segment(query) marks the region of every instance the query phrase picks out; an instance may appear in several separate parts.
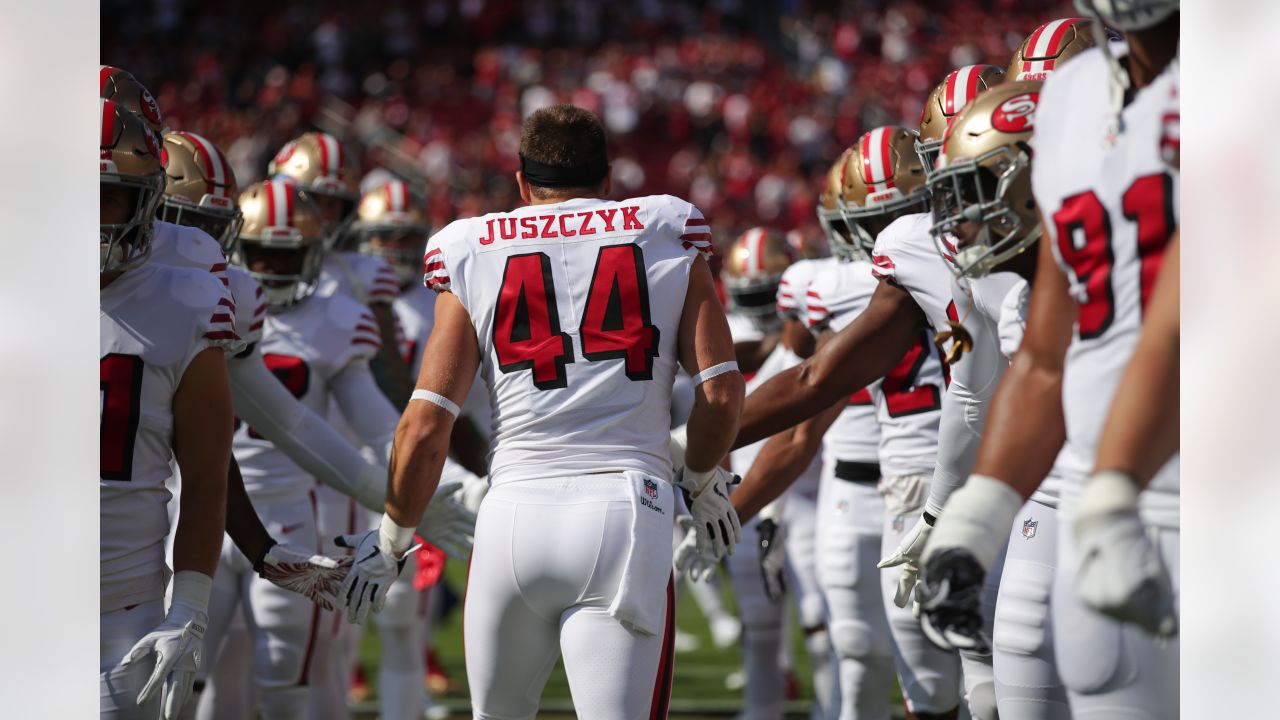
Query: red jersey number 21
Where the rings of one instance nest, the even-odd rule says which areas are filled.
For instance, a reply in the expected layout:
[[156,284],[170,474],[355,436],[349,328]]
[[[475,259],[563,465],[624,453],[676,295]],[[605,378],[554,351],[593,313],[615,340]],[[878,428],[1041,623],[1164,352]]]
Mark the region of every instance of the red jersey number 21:
[[[567,386],[566,366],[574,361],[572,344],[568,334],[561,329],[550,259],[545,253],[537,252],[510,256],[507,261],[495,310],[493,337],[499,368],[504,373],[532,370],[534,385],[542,391]],[[658,356],[659,329],[651,323],[648,288],[642,252],[636,244],[600,247],[579,328],[583,356],[588,361],[623,360],[626,376],[635,382],[652,379],[653,360]]]

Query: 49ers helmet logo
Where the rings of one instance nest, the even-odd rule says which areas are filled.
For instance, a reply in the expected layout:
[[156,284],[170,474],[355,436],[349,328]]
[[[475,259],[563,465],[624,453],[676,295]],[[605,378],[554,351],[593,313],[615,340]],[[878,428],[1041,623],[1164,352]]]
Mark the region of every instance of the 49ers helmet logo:
[[140,110],[147,120],[156,125],[162,124],[160,107],[157,102],[149,91],[145,88],[141,88],[140,106]]
[[1000,104],[992,114],[991,123],[993,128],[1002,132],[1011,133],[1019,133],[1031,131],[1034,127],[1034,115],[1038,101],[1038,92],[1030,92],[1013,96]]

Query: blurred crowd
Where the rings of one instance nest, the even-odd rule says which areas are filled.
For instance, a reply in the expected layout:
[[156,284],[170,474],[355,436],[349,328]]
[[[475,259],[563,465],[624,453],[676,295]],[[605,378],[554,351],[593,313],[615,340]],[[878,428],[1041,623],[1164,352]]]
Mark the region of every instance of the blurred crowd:
[[597,111],[610,130],[616,195],[671,193],[690,199],[709,216],[722,241],[757,223],[819,235],[813,211],[817,189],[831,160],[866,128],[896,122],[915,128],[925,95],[952,67],[983,62],[1003,66],[1026,35],[1047,18],[1072,14],[1068,0],[879,0],[832,2],[796,0],[639,0],[623,3],[576,0],[381,0],[291,3],[232,0],[205,4],[186,0],[102,0],[102,62],[126,68],[155,93],[170,127],[203,133],[227,151],[242,187],[264,175],[268,159],[283,143],[310,127],[331,131],[347,141],[365,171],[384,165],[417,185],[429,199],[432,224],[519,205],[514,183],[520,122],[527,113],[554,102],[571,102]]

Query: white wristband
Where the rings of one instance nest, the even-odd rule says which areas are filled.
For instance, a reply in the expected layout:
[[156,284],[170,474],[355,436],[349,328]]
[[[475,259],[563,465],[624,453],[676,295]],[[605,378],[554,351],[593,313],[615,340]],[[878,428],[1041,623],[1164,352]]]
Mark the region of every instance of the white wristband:
[[381,519],[379,531],[379,549],[398,559],[409,549],[417,532],[417,527],[400,527],[384,513]]
[[423,400],[431,403],[437,405],[456,418],[460,412],[460,407],[445,396],[423,389],[416,389],[412,392],[410,400]]
[[719,375],[731,372],[738,372],[739,368],[736,361],[729,361],[720,363],[703,370],[692,378],[695,385],[699,385]]
[[200,572],[191,570],[184,570],[175,573],[172,579],[172,603],[176,604],[180,602],[207,613],[212,584],[212,577]]

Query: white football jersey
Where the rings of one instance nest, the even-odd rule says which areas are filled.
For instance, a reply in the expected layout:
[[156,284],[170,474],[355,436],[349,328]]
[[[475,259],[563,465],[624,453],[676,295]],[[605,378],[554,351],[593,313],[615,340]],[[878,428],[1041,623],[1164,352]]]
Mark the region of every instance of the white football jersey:
[[895,220],[877,236],[873,251],[873,274],[876,279],[885,280],[906,290],[924,313],[930,325],[939,332],[948,329],[948,321],[957,319],[951,291],[953,274],[940,254],[930,233],[932,219],[930,213],[918,213],[903,216]]
[[576,199],[455,221],[431,238],[424,258],[425,284],[433,290],[452,292],[469,313],[481,348],[481,374],[491,395],[493,444],[490,480],[495,485],[519,480],[632,470],[668,479],[672,472],[667,447],[672,385],[677,365],[677,338],[691,266],[698,252],[710,253],[710,228],[694,205],[671,196],[650,196],[620,201]]
[[230,292],[236,307],[235,318],[237,331],[247,347],[260,343],[267,310],[266,299],[261,285],[242,267],[233,265],[227,268],[226,275]]
[[[369,361],[381,344],[373,316],[368,308],[343,295],[330,297],[313,296],[282,311],[267,313],[259,347],[265,364],[304,405],[323,416],[329,405],[332,379],[353,363]],[[254,499],[284,499],[304,494],[315,486],[315,479],[246,424],[238,422],[232,449],[241,469],[246,489]]]
[[780,281],[776,296],[777,312],[783,318],[795,319],[807,324],[808,315],[806,293],[815,275],[825,262],[834,260],[832,257],[821,259],[802,259],[795,262],[785,270]]
[[216,346],[234,354],[244,348],[235,331],[232,302],[227,291],[207,270],[147,263],[120,276],[100,293],[100,612],[109,612],[133,604],[162,598],[167,583],[164,543],[169,531],[167,505],[172,495],[164,484],[170,478],[174,427],[173,398],[188,365],[203,350]]
[[327,297],[337,294],[346,295],[365,305],[380,304],[391,304],[400,293],[399,282],[394,270],[383,259],[354,252],[330,252],[325,255],[316,294]]
[[[928,331],[922,328],[920,339],[886,377],[872,383],[865,388],[867,394],[855,393],[850,399],[850,405],[827,433],[825,441],[836,459],[870,461],[878,458],[883,476],[890,477],[915,474],[932,474],[937,452],[939,412],[945,387],[941,359]],[[868,307],[879,281],[872,274],[872,265],[864,261],[836,262],[825,265],[811,283],[808,294],[810,327],[818,330],[828,327],[837,332],[851,323]],[[877,451],[869,454],[868,438],[874,438],[865,409],[868,396],[875,409],[875,418],[879,428]]]
[[[1108,68],[1100,49],[1090,49],[1049,77],[1040,95],[1033,146],[1032,186],[1040,211],[1046,221],[1045,236],[1079,306],[1079,315],[1064,367],[1063,398],[1070,462],[1065,464],[1077,481],[1091,470],[1101,432],[1120,377],[1129,362],[1141,328],[1143,310],[1158,276],[1167,242],[1178,221],[1179,172],[1164,161],[1162,146],[1166,133],[1165,118],[1177,74],[1174,65],[1135,95],[1123,111],[1124,131],[1108,143],[1112,117]],[[1156,476],[1144,496],[1144,510],[1177,523],[1178,460],[1176,455]]]
[[401,349],[412,378],[416,379],[421,366],[422,354],[434,323],[434,316],[436,293],[420,285],[413,285],[396,298],[392,307],[403,333]]
[[227,272],[228,261],[216,239],[202,230],[193,227],[155,220],[151,251],[148,262],[177,267],[188,267],[202,269],[212,273],[222,282],[224,286],[228,284]]

